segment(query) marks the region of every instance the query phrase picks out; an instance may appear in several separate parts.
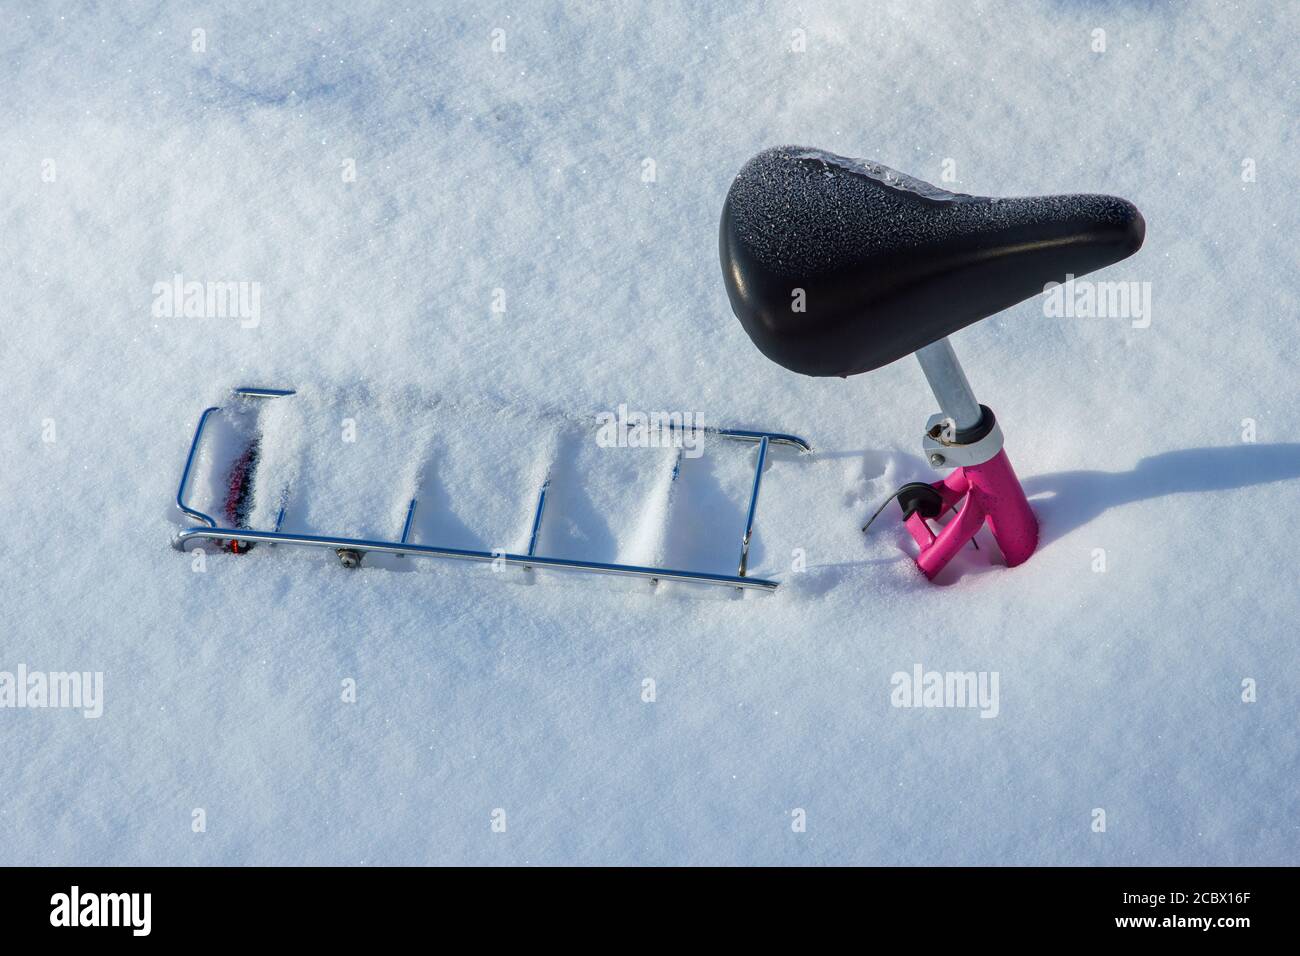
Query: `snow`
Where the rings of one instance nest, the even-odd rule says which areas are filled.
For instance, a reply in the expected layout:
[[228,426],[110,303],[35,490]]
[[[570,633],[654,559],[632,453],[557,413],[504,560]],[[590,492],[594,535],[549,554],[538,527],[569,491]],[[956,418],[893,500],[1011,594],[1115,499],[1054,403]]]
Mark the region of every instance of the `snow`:
[[[1300,847],[1296,564],[1290,532],[1300,504],[1300,445],[1292,441],[1297,263],[1295,5],[1262,3],[902,3],[667,5],[460,3],[422,9],[264,3],[225,13],[138,5],[8,13],[0,47],[0,297],[6,302],[0,515],[9,545],[0,567],[0,670],[103,671],[104,711],[0,708],[0,864],[533,863],[1294,864]],[[989,196],[1102,191],[1134,201],[1149,225],[1141,253],[1091,278],[1151,282],[1154,316],[1146,329],[1120,318],[1047,318],[1037,298],[956,334],[954,344],[981,399],[995,408],[1044,529],[1040,552],[1017,570],[990,566],[987,536],[934,586],[921,579],[890,511],[864,540],[859,525],[900,482],[929,478],[918,444],[933,403],[912,360],[848,380],[804,379],[765,361],[730,314],[717,263],[717,219],[730,179],[750,155],[781,142],[871,159],[945,188]],[[553,481],[542,550],[605,560],[665,559],[729,570],[737,557],[753,447],[712,445],[671,483],[671,450],[598,448],[594,416],[619,404],[804,435],[814,454],[775,449],[759,507],[751,573],[784,581],[776,595],[398,558],[348,573],[323,553],[260,548],[243,557],[208,553],[203,571],[167,545],[183,524],[172,498],[198,414],[240,385],[297,387],[298,396],[264,400],[254,523],[269,528],[285,493],[287,528],[399,534],[409,498],[420,497],[416,541],[518,549],[547,471]],[[924,669],[999,673],[999,712],[891,707],[891,674]],[[155,282],[258,282],[258,320],[154,316]],[[223,412],[192,496],[215,508],[238,417]]]

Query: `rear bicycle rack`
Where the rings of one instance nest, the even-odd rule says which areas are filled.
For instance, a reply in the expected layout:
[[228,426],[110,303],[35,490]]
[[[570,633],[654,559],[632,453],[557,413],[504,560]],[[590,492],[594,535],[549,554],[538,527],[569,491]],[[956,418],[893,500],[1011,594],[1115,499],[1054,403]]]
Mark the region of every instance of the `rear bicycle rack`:
[[[750,545],[762,479],[769,449],[773,444],[793,447],[804,453],[812,450],[808,442],[794,435],[774,432],[715,428],[700,429],[716,438],[758,444],[755,468],[741,542],[737,575],[679,569],[610,563],[543,556],[536,552],[551,480],[547,476],[538,495],[526,554],[461,549],[414,543],[408,540],[419,501],[410,500],[399,539],[394,541],[280,532],[286,508],[282,500],[274,530],[268,531],[220,526],[214,518],[186,503],[186,491],[207,422],[222,406],[205,408],[197,424],[176,495],[176,504],[180,511],[201,524],[181,530],[173,540],[173,546],[182,552],[200,541],[210,540],[237,552],[254,543],[334,550],[345,567],[356,568],[367,553],[376,553],[472,561],[507,566],[569,570],[643,578],[656,582],[662,580],[727,586],[773,592],[780,582],[747,576]],[[291,389],[242,387],[232,393],[240,399],[268,399],[294,395]],[[680,450],[673,474],[675,480],[683,457]]]

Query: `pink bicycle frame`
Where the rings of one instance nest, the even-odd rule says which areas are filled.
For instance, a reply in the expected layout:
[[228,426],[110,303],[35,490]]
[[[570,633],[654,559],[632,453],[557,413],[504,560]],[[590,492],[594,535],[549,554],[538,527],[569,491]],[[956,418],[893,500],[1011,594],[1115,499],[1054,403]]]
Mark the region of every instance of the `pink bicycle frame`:
[[981,464],[957,468],[945,479],[932,484],[943,500],[940,517],[950,509],[957,512],[936,536],[920,513],[915,512],[906,519],[905,526],[921,549],[916,562],[927,577],[933,579],[986,522],[1009,566],[1013,567],[1026,561],[1035,550],[1038,538],[1038,524],[1004,449],[992,458]]

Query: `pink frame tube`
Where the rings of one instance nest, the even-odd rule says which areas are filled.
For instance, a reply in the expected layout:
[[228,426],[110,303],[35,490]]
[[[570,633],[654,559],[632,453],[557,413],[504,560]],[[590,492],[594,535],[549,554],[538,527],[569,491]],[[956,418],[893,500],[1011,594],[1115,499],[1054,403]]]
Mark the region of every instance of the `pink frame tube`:
[[933,579],[986,522],[1010,568],[1021,564],[1033,554],[1038,540],[1038,524],[1018,479],[1003,449],[995,456],[985,463],[956,469],[945,479],[933,484],[944,502],[939,516],[962,505],[955,516],[936,536],[920,513],[913,513],[904,524],[920,548],[917,564],[927,577]]

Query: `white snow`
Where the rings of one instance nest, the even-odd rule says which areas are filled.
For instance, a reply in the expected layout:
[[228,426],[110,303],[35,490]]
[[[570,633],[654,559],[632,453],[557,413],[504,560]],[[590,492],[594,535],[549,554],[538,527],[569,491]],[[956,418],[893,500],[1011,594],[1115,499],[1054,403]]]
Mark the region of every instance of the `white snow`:
[[[140,5],[8,11],[0,41],[0,289],[5,413],[0,419],[0,670],[103,671],[105,711],[0,708],[0,863],[871,863],[1210,864],[1295,863],[1300,845],[1296,523],[1300,508],[1300,446],[1294,440],[1297,235],[1295,4],[1261,3],[904,3],[440,4],[421,9],[267,3],[224,13]],[[900,482],[930,477],[918,444],[933,402],[910,359],[850,380],[803,379],[764,360],[730,313],[717,262],[717,220],[729,180],[751,154],[781,142],[874,159],[942,187],[989,196],[1101,191],[1135,201],[1149,224],[1142,252],[1094,278],[1151,282],[1155,314],[1148,329],[1122,319],[1047,318],[1035,298],[953,338],[980,399],[995,408],[1044,528],[1040,552],[1017,570],[990,566],[988,535],[934,586],[914,568],[893,510],[863,539],[859,525]],[[729,571],[738,557],[753,447],[712,445],[671,484],[671,450],[597,448],[594,415],[617,408],[698,412],[709,422],[803,434],[815,454],[777,450],[764,480],[751,573],[784,581],[777,595],[433,561],[390,560],[349,574],[323,553],[261,548],[244,557],[208,553],[202,574],[168,542],[185,523],[171,502],[197,416],[241,384],[300,388],[299,396],[266,400],[254,524],[269,528],[286,488],[286,528],[398,535],[410,497],[420,498],[415,540],[468,548],[523,547],[541,480],[553,476],[542,551],[605,560],[665,560]],[[891,674],[929,669],[999,673],[999,714],[891,707]],[[258,319],[154,317],[155,282],[259,282]],[[219,437],[203,455],[193,497],[212,506],[238,442]]]

